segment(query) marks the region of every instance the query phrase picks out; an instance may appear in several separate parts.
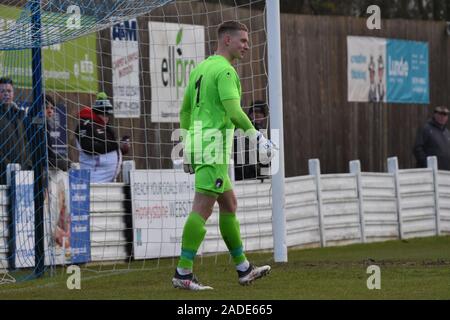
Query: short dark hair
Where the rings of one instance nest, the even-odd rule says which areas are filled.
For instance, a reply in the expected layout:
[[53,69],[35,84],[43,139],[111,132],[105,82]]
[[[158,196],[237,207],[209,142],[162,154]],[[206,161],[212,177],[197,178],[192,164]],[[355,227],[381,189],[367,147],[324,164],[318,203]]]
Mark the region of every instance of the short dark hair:
[[249,107],[248,114],[252,117],[256,109],[257,110],[258,110],[265,114],[263,115],[266,117],[267,117],[267,113],[268,111],[266,102],[261,100],[256,100],[256,102],[255,100],[250,108]]
[[55,105],[54,99],[51,96],[47,94],[46,96],[45,94],[45,104],[48,105],[46,104],[51,104],[52,106],[56,106]]
[[220,38],[222,34],[232,31],[232,32],[237,31],[243,31],[248,32],[248,29],[246,25],[234,20],[228,20],[230,21],[226,21],[220,24],[217,31],[218,38]]
[[0,84],[9,84],[13,86],[14,84],[13,85],[13,80],[11,78],[5,77],[1,77],[0,80]]

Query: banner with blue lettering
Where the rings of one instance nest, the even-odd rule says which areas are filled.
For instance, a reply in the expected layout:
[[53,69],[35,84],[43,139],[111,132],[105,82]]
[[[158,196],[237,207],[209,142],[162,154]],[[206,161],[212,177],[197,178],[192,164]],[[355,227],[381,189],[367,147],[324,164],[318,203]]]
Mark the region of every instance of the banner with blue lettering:
[[89,262],[91,258],[90,249],[90,174],[89,170],[78,170],[70,169],[69,174],[70,204],[71,212],[71,232],[70,236],[71,258],[72,263],[82,263]]
[[429,104],[429,77],[428,44],[423,42],[367,37],[347,36],[348,58],[348,101],[363,102],[412,103]]
[[12,244],[12,268],[16,268],[35,267],[35,226],[34,203],[34,175],[33,171],[12,171],[11,182],[11,198],[13,219],[12,228],[12,235],[13,239]]

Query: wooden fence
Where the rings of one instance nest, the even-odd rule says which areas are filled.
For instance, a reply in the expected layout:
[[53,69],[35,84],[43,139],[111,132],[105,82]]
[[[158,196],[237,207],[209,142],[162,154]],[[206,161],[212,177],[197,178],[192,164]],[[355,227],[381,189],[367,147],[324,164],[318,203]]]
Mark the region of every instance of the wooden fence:
[[[386,171],[386,157],[398,156],[400,168],[411,168],[416,165],[412,152],[417,127],[424,123],[434,107],[439,104],[450,106],[450,96],[448,88],[450,77],[450,37],[445,32],[445,22],[416,21],[412,20],[383,20],[381,30],[367,30],[365,18],[312,16],[282,14],[281,24],[283,77],[283,90],[285,153],[286,164],[286,176],[293,176],[308,173],[308,158],[320,158],[322,171],[326,173],[345,172],[349,160],[360,159],[363,170],[375,172]],[[347,101],[347,50],[346,39],[348,35],[393,38],[429,42],[430,105],[419,104],[356,103]]]

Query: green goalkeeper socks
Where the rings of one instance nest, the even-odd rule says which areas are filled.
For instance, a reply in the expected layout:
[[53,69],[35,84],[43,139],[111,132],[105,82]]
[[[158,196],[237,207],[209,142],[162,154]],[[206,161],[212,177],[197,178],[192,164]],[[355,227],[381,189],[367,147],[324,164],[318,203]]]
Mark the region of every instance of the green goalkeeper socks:
[[195,212],[191,212],[188,217],[185,224],[183,229],[182,242],[182,247],[180,259],[178,264],[178,268],[193,270],[193,264],[197,251],[203,240],[206,233],[205,222],[204,218],[199,214]]
[[219,220],[220,231],[222,236],[231,255],[235,264],[238,265],[247,260],[243,251],[243,247],[241,239],[240,232],[239,222],[236,217],[235,213],[220,213]]
[[[193,264],[197,251],[201,244],[206,233],[204,218],[195,212],[191,212],[187,219],[183,229],[182,242],[182,247],[180,259],[178,264],[178,268],[192,270],[193,268]],[[243,251],[243,247],[240,235],[240,231],[239,222],[234,213],[220,213],[219,220],[220,231],[235,264],[238,265],[246,261],[245,255]]]

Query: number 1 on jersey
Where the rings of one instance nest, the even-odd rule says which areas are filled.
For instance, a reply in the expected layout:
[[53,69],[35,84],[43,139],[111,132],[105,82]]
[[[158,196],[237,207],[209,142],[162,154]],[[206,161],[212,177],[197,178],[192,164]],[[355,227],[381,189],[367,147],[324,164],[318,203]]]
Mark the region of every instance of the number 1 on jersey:
[[200,98],[200,90],[201,82],[203,75],[201,75],[198,80],[197,80],[195,84],[195,88],[197,91],[196,102],[197,106],[198,106]]

